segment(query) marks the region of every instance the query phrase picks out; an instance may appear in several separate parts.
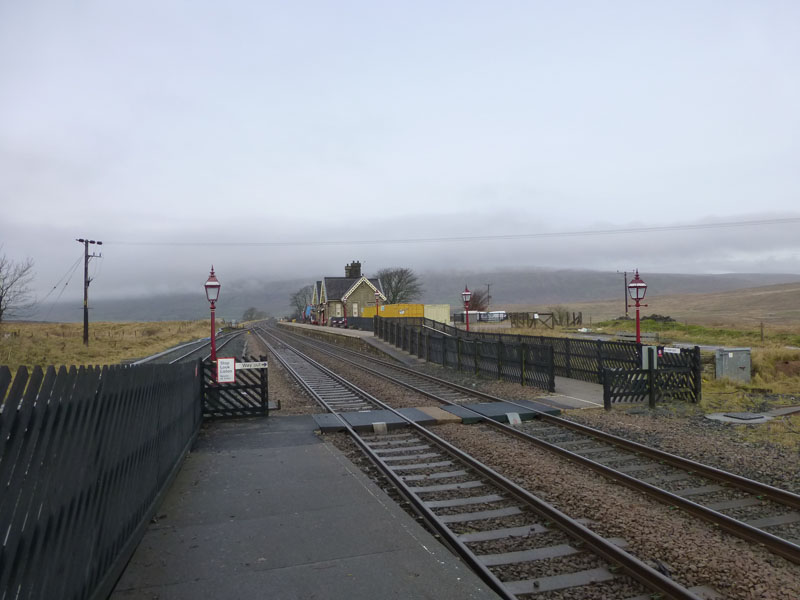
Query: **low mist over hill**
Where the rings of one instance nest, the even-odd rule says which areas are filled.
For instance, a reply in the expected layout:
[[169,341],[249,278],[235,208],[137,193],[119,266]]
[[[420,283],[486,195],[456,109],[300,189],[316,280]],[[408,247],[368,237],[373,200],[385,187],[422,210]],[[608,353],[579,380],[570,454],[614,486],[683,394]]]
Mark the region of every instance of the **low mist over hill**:
[[[492,308],[534,307],[570,303],[580,303],[617,298],[621,309],[625,282],[621,273],[582,270],[470,271],[464,269],[456,271],[419,273],[424,289],[421,303],[450,303],[454,309],[461,304],[460,294],[466,284],[471,290],[490,288]],[[188,320],[206,318],[210,312],[203,290],[200,285],[197,294],[164,295],[144,298],[93,300],[90,292],[91,321],[108,321]],[[800,274],[740,274],[706,275],[664,274],[642,272],[641,276],[648,283],[648,298],[657,296],[722,292],[785,283],[800,282]],[[312,280],[288,280],[269,282],[252,281],[224,282],[218,305],[218,316],[225,319],[239,319],[247,308],[254,307],[276,317],[287,315],[291,311],[289,300],[292,294]],[[81,302],[42,305],[31,319],[55,321],[78,321],[82,319]]]
[[[626,284],[624,274],[585,270],[539,270],[482,272],[451,272],[429,273],[422,277],[425,287],[426,302],[461,303],[460,294],[465,284],[472,290],[490,287],[492,305],[501,308],[508,304],[556,304],[620,298],[620,305]],[[675,294],[716,292],[800,281],[800,274],[743,274],[697,275],[649,273],[641,272],[641,276],[649,286],[649,294]],[[634,275],[630,271],[627,277],[628,282]]]

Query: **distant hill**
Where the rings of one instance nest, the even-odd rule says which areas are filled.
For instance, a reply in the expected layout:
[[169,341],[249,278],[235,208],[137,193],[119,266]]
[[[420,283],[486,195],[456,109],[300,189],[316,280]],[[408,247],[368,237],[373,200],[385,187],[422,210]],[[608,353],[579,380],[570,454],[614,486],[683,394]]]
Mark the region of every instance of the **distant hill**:
[[[509,310],[526,306],[536,310],[548,305],[585,303],[602,300],[608,300],[608,316],[615,316],[624,311],[623,299],[624,283],[622,274],[584,270],[558,270],[536,269],[521,271],[504,270],[490,271],[470,271],[462,270],[422,272],[418,273],[425,290],[419,302],[451,304],[454,309],[461,304],[460,294],[466,283],[472,290],[490,288],[493,308]],[[140,298],[90,300],[92,321],[192,320],[206,318],[210,312],[201,288],[196,294],[179,294]],[[800,274],[745,274],[699,275],[642,273],[648,285],[648,299],[653,298],[652,312],[667,312],[657,307],[655,299],[673,295],[725,292],[781,284],[800,282]],[[304,285],[312,283],[311,278],[267,282],[252,281],[232,282],[223,287],[218,306],[218,316],[227,319],[239,319],[247,308],[254,307],[276,317],[287,315],[291,310],[289,303],[290,296]],[[42,306],[32,319],[62,321],[78,321],[82,319],[81,302]]]
[[[585,270],[539,270],[460,273],[452,272],[427,273],[422,276],[426,302],[460,304],[460,294],[466,284],[471,289],[486,289],[488,282],[492,298],[492,306],[501,309],[511,305],[532,305],[574,303],[619,298],[619,304],[624,310],[623,297],[625,283],[623,274]],[[726,291],[778,284],[800,282],[800,274],[742,274],[696,275],[653,273],[641,273],[648,286],[648,296]],[[628,281],[634,276],[629,272]]]
[[[797,326],[800,322],[800,283],[793,283],[709,293],[651,295],[649,289],[645,300],[649,307],[640,309],[642,316],[653,314],[666,315],[683,322],[708,325],[722,325],[734,327],[757,327],[760,322],[779,328],[783,326]],[[570,310],[583,312],[584,324],[589,323],[589,316],[595,322],[624,315],[624,305],[620,296],[620,300],[565,304]],[[508,308],[515,310],[526,311],[535,308],[529,305],[516,305]],[[628,313],[632,318],[635,313],[632,307]]]

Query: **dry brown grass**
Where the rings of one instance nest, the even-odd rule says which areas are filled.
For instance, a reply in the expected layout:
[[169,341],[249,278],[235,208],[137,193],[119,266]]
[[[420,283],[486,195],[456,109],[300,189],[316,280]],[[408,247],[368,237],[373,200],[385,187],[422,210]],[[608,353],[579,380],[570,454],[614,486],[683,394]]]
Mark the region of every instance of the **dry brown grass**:
[[31,366],[63,365],[114,364],[144,357],[164,350],[182,342],[209,336],[210,330],[210,321],[189,321],[138,323],[117,323],[99,322],[90,324],[89,347],[83,345],[83,323],[33,323],[13,322],[3,323],[0,327],[0,364],[6,365],[14,371],[21,365]]
[[[648,290],[646,301],[649,306],[643,309],[642,315],[651,314],[668,315],[681,322],[711,326],[723,326],[735,328],[756,328],[762,322],[771,330],[800,327],[800,283],[768,286],[705,294],[659,295],[655,289]],[[613,319],[623,314],[622,297],[612,300],[569,303],[565,308],[583,313],[584,325],[588,326],[590,321],[597,322]],[[519,312],[537,310],[543,311],[547,308],[542,306],[514,305],[503,307],[510,312]],[[632,308],[629,316],[635,315]]]

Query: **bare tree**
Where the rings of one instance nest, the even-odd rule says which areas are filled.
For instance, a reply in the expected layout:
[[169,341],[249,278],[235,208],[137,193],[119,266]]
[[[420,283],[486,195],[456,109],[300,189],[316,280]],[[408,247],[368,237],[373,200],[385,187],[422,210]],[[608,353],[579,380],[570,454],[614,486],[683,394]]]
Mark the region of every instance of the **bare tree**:
[[469,310],[474,311],[483,311],[487,310],[488,306],[488,290],[481,290],[479,289],[472,292],[469,304]]
[[23,315],[33,307],[32,291],[29,287],[33,279],[33,260],[28,258],[20,262],[15,262],[2,255],[0,259],[0,324],[5,319]]
[[423,291],[422,286],[417,276],[411,269],[407,268],[393,267],[395,268],[386,268],[379,270],[376,277],[380,279],[382,286],[382,291],[387,300],[387,304],[407,303],[419,297]]
[[292,318],[302,319],[307,305],[310,305],[313,297],[313,285],[306,285],[295,292],[291,297],[290,302],[293,309]]

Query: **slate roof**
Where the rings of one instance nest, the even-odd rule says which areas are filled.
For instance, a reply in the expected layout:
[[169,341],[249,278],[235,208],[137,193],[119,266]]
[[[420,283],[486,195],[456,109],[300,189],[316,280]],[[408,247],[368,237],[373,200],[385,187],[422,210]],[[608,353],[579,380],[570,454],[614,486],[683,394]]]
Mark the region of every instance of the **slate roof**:
[[[347,278],[349,277],[325,277],[323,281],[326,293],[326,298],[328,301],[339,300],[363,277]],[[379,278],[367,278],[370,283],[383,293],[381,284]]]

